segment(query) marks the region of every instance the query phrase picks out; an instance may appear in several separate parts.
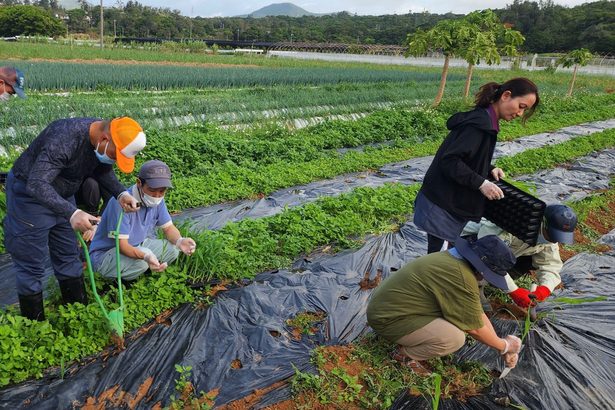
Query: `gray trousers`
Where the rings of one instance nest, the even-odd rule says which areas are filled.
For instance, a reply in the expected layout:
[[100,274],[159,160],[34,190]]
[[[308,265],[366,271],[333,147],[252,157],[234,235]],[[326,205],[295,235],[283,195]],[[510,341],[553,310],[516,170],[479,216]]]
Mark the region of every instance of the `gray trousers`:
[[[168,264],[172,263],[179,256],[179,250],[173,245],[165,239],[151,239],[147,238],[141,245],[136,247],[141,250],[150,249],[156,256],[160,263],[166,262]],[[148,263],[141,259],[136,259],[120,254],[120,264],[121,276],[123,280],[131,281],[136,279],[149,268]],[[113,280],[117,278],[116,261],[116,252],[114,247],[106,252],[97,270],[100,275],[107,279]]]

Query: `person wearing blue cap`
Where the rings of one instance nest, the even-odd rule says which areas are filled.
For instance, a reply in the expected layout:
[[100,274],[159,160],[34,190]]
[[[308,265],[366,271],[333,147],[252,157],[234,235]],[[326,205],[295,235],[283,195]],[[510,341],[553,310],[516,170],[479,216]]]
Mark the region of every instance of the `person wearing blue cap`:
[[21,98],[26,98],[24,90],[25,79],[23,73],[19,70],[13,67],[4,66],[0,68],[0,101],[5,101],[9,99],[11,95],[16,95]]
[[[561,282],[560,272],[563,266],[559,250],[559,243],[568,244],[574,243],[574,233],[577,223],[577,216],[573,209],[563,204],[552,204],[547,206],[545,210],[541,229],[538,236],[536,245],[531,246],[488,220],[483,219],[478,223],[468,223],[462,232],[462,236],[474,235],[479,238],[489,235],[496,235],[508,245],[518,261],[506,277],[510,297],[519,307],[528,308],[532,303],[531,296],[535,296],[536,301],[544,301]],[[528,273],[533,269],[539,284],[534,291],[518,287],[513,280]],[[491,310],[490,304],[485,298],[481,288],[481,301],[486,312]]]
[[496,236],[490,234],[473,242],[457,237],[454,248],[420,257],[406,265],[382,282],[372,295],[367,308],[367,321],[374,331],[383,338],[398,345],[398,349],[393,352],[392,357],[418,374],[426,376],[429,372],[423,361],[453,353],[464,345],[466,334],[486,345],[497,350],[503,355],[507,367],[515,367],[521,345],[520,339],[512,335],[501,338],[497,335],[489,319],[482,310],[479,295],[478,281],[484,279],[493,285],[507,290],[506,273],[515,263],[515,257],[507,246]]
[[[180,251],[189,256],[193,254],[197,246],[193,239],[183,237],[173,223],[164,200],[167,190],[172,187],[170,169],[163,161],[152,160],[144,163],[141,167],[135,184],[128,189],[141,204],[137,212],[124,215],[119,229],[120,262],[121,278],[126,281],[133,281],[149,269],[158,272],[162,271],[178,257]],[[110,233],[116,230],[121,208],[116,199],[112,197],[103,213],[90,247],[90,253],[93,267],[102,276],[109,279],[115,279],[117,275],[116,264],[115,239]],[[156,239],[156,228],[160,228],[166,239]]]

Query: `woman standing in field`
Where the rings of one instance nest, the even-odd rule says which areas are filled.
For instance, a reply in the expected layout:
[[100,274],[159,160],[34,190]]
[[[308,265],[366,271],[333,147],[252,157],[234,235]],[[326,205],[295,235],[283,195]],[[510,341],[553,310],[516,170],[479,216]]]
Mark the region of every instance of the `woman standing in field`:
[[468,221],[479,221],[483,214],[484,206],[484,199],[495,200],[503,198],[503,193],[499,187],[488,180],[489,175],[497,181],[504,176],[503,170],[495,167],[491,164],[498,133],[500,120],[510,121],[518,117],[524,122],[533,114],[540,101],[537,86],[527,78],[514,78],[502,84],[493,82],[483,85],[475,97],[475,107],[472,111],[456,113],[447,120],[447,127],[450,132],[439,148],[425,176],[422,187],[415,200],[414,224],[428,233],[428,253],[437,252],[447,248],[449,242],[454,242]]

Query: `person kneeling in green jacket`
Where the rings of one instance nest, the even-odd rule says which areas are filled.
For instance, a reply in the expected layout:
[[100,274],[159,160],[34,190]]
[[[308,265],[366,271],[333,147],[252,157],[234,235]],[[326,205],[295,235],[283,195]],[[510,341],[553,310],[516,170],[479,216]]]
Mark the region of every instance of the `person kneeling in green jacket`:
[[489,235],[472,242],[459,238],[454,248],[420,257],[395,272],[376,289],[368,305],[367,312],[368,323],[378,335],[399,346],[392,357],[422,376],[429,373],[422,361],[451,354],[464,346],[466,334],[503,354],[507,368],[515,367],[521,345],[520,339],[512,335],[501,338],[497,335],[489,319],[483,312],[480,301],[478,282],[483,278],[496,287],[507,290],[506,273],[515,263],[515,258],[510,249],[496,235]]

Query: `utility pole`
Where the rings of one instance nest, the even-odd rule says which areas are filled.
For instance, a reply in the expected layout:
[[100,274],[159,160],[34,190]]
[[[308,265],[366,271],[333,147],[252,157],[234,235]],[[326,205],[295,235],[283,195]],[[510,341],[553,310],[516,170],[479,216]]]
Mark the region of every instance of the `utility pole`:
[[103,4],[103,0],[101,0],[100,3],[100,48],[102,49],[104,46],[104,37],[103,39],[104,31],[104,21]]
[[193,17],[193,7],[191,7],[190,23],[189,28],[189,36],[191,42],[192,40],[192,35]]

